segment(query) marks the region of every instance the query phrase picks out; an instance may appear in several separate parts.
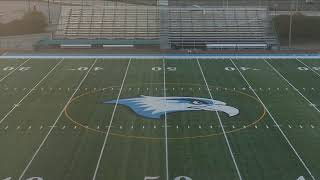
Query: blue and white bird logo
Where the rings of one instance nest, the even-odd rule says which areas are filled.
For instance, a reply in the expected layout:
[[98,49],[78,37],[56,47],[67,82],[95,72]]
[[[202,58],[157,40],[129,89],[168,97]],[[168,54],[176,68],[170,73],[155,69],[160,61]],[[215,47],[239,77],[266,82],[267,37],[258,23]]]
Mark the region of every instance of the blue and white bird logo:
[[[141,96],[136,98],[120,99],[118,100],[118,104],[126,106],[133,110],[137,114],[143,117],[153,119],[160,119],[165,113],[169,114],[170,113],[188,111],[219,111],[223,112],[227,114],[231,117],[239,114],[239,109],[229,106],[227,106],[225,102],[214,100],[204,98],[194,97],[163,97],[145,96]],[[108,101],[104,102],[106,104],[113,104],[117,103],[117,100]]]

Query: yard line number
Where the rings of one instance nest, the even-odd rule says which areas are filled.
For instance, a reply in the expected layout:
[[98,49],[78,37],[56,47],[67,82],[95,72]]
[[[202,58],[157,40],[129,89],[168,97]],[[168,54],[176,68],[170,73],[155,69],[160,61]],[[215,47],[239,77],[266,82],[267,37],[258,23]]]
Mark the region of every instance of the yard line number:
[[[178,176],[173,179],[175,180],[192,180],[190,177],[186,176]],[[160,176],[145,176],[144,180],[156,180],[160,179]]]
[[310,67],[312,68],[304,67],[297,67],[298,70],[303,71],[309,71],[311,69],[318,71],[320,70],[320,67]]
[[[75,71],[85,71],[89,70],[89,67],[83,66],[84,67],[80,67],[71,69],[68,70]],[[101,67],[93,67],[93,69],[91,70],[95,71],[99,71],[105,69]]]
[[[152,71],[157,71],[155,72],[159,71],[162,71],[162,67],[152,67]],[[175,71],[178,69],[175,67],[166,67],[166,70],[169,71]]]
[[[174,180],[192,180],[190,177],[186,176],[177,176],[179,177],[175,177]],[[152,176],[154,177],[150,176],[145,176],[144,180],[156,180],[160,178],[160,176]],[[24,180],[45,180],[41,177],[31,177],[26,179]],[[12,177],[8,177],[4,179],[2,180],[12,180]]]
[[[7,66],[9,67],[5,67],[1,70],[6,71],[11,71],[17,69],[15,67]],[[16,70],[20,71],[26,71],[31,69],[31,67],[21,67]]]
[[[43,180],[43,178],[41,177],[31,177],[29,178],[25,179],[27,180]],[[12,180],[12,177],[8,177],[4,179],[2,180]]]
[[[261,69],[246,67],[239,67],[240,70],[245,71],[249,70],[256,71],[260,70]],[[236,71],[236,68],[232,67],[225,67],[224,69],[227,71]]]

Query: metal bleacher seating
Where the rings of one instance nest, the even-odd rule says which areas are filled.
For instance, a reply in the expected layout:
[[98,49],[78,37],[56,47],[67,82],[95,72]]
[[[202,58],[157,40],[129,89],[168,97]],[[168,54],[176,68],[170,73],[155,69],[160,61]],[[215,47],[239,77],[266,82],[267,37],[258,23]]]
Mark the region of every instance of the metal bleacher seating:
[[[197,7],[183,7],[185,8],[172,7],[168,8],[166,20],[166,27],[159,24],[164,22],[159,15],[160,7],[148,6],[138,5],[140,6],[106,6],[102,7],[72,6],[67,6],[63,7],[57,31],[53,36],[57,39],[86,39],[135,40],[139,39],[148,40],[157,40],[165,38],[169,48],[212,48],[219,49],[230,48],[234,49],[243,48],[255,48],[264,49],[269,48],[278,44],[275,34],[273,31],[271,20],[267,8],[252,8],[234,7],[230,8],[212,7],[203,8]],[[163,36],[163,32],[167,33]]]
[[55,38],[76,39],[125,39],[159,39],[159,16],[158,9],[154,7],[140,6],[132,6],[128,7],[122,6],[106,6],[102,8],[100,7],[81,7],[67,6],[63,8],[58,27],[58,29],[55,34]]
[[233,7],[231,8],[171,8],[169,11],[169,41],[172,46],[179,48],[189,47],[210,48],[238,48],[240,46],[250,48],[254,47],[253,44],[255,44],[261,48],[266,48],[270,45],[276,45],[277,41],[272,29],[271,21],[269,18],[267,8],[253,8]]

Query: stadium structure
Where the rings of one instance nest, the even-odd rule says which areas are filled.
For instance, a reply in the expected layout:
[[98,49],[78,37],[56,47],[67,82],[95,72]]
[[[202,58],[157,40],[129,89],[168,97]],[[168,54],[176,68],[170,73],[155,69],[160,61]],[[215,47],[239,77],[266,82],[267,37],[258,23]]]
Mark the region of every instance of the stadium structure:
[[159,0],[156,5],[133,4],[111,5],[101,1],[92,1],[91,3],[75,2],[69,4],[62,7],[56,31],[52,34],[52,39],[46,39],[39,42],[39,47],[61,48],[159,48],[163,50],[174,49],[230,49],[234,50],[241,49],[278,49],[279,45],[276,33],[273,27],[270,11],[268,7],[260,6],[201,6],[197,5],[183,6],[170,5],[168,1],[164,0]]
[[[12,36],[0,37],[0,160],[0,180],[240,180],[320,180],[320,82],[320,1],[304,0],[93,0],[16,0],[0,1],[0,30],[7,28],[7,33],[16,30],[26,30],[31,27],[35,31],[17,32]],[[295,8],[289,2],[297,2]],[[307,9],[317,9],[306,13]],[[297,43],[302,38],[303,42]]]

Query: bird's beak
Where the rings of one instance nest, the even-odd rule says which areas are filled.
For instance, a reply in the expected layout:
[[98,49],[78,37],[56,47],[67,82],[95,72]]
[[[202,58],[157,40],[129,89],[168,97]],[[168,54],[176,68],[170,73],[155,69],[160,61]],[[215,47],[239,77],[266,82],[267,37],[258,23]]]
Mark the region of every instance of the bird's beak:
[[239,114],[239,110],[236,108],[230,106],[222,105],[215,105],[211,106],[203,107],[204,110],[213,111],[220,111],[225,113],[229,115],[229,117],[231,117]]

